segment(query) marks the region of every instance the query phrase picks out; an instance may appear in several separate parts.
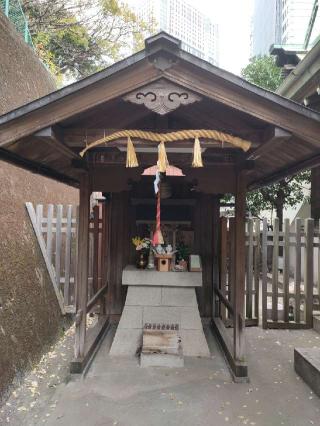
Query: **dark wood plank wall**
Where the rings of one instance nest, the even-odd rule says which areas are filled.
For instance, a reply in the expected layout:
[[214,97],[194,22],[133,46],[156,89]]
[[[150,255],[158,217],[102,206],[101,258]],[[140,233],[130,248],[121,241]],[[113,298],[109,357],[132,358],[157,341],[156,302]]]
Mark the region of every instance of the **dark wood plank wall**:
[[122,280],[122,269],[128,264],[134,262],[134,251],[131,245],[131,239],[134,234],[135,221],[134,212],[130,203],[129,192],[112,193],[109,208],[109,226],[110,232],[108,265],[107,265],[109,281],[108,297],[107,302],[108,313],[117,315],[121,314],[124,305],[126,294],[126,287],[121,286]]
[[212,317],[213,289],[213,230],[214,208],[214,198],[212,195],[202,194],[197,195],[197,201],[194,212],[194,248],[197,254],[201,256],[203,275],[203,284],[202,288],[197,289],[197,297],[201,317]]
[[[135,255],[134,250],[131,244],[131,238],[136,234],[135,215],[135,210],[130,201],[130,192],[113,193],[108,208],[108,213],[109,243],[109,255],[106,254],[107,272],[109,284],[107,303],[108,312],[113,315],[120,315],[124,305],[126,294],[126,287],[121,286],[122,274],[122,270],[126,265],[135,261]],[[217,201],[214,196],[205,194],[198,194],[194,214],[193,224],[194,228],[194,252],[201,256],[203,271],[203,287],[197,290],[197,295],[200,313],[201,317],[211,317],[213,306],[213,278],[215,274],[214,270],[214,233],[219,231],[214,224],[214,219],[219,213]]]

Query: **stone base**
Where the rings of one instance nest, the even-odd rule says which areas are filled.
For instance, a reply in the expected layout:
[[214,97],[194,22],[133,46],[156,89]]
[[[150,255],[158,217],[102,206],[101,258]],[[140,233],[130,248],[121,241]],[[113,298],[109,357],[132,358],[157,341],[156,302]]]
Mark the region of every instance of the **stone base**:
[[294,364],[295,370],[301,377],[310,387],[319,398],[320,396],[320,348],[294,348]]
[[[110,352],[110,356],[129,355],[135,355],[142,346],[142,331],[145,324],[150,323],[178,324],[184,356],[192,356],[209,357],[210,353],[203,330],[195,293],[195,288],[189,287],[173,287],[169,286],[154,286],[138,285],[128,286],[128,291],[125,306],[118,327]],[[164,277],[166,273],[157,272]]]
[[183,356],[176,355],[170,354],[147,354],[141,353],[140,360],[140,366],[143,367],[160,367],[175,368],[179,368],[184,367],[184,361]]
[[318,315],[314,315],[313,318],[313,327],[316,332],[320,333],[320,316]]

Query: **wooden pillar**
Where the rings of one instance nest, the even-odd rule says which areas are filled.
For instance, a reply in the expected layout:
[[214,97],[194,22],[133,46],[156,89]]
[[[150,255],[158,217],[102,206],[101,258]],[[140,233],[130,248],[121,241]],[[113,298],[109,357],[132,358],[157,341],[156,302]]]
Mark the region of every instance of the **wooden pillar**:
[[245,171],[240,170],[237,175],[237,179],[235,199],[235,223],[234,230],[235,234],[234,245],[234,286],[233,293],[234,297],[233,301],[234,317],[233,315],[234,347],[234,359],[242,361],[244,360],[244,336],[245,318],[244,311],[245,289],[245,223],[246,201],[246,182]]
[[317,222],[320,218],[320,166],[316,167],[311,170],[311,217]]
[[213,272],[212,270],[213,276],[213,288],[214,286],[213,293],[212,314],[212,318],[219,316],[219,305],[217,302],[218,299],[214,290],[214,289],[219,288],[219,267],[220,261],[219,263],[220,258],[219,254],[220,228],[220,196],[214,196],[213,201]]
[[89,176],[86,174],[81,176],[80,181],[79,213],[78,236],[77,259],[76,284],[75,303],[76,301],[76,316],[75,347],[75,358],[77,359],[83,357],[85,352],[86,322],[88,295],[88,266],[89,244],[89,225],[90,203],[90,193]]

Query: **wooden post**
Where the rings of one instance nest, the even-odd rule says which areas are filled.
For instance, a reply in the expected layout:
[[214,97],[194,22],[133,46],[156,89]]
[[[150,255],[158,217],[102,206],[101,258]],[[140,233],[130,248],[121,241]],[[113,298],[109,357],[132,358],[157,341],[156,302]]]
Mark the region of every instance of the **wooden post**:
[[248,237],[247,242],[248,242],[247,251],[247,259],[246,282],[246,318],[252,319],[252,305],[253,299],[252,295],[253,287],[253,243],[254,245],[253,238],[253,219],[248,219],[247,224],[248,233]]
[[267,248],[268,240],[268,229],[267,220],[265,217],[263,220],[262,243],[262,325],[263,329],[267,329],[267,320],[268,322],[267,313],[267,302],[268,298],[267,293],[268,288],[266,287],[268,286],[267,279],[267,252],[268,246]]
[[305,219],[305,257],[304,282],[305,304],[305,317],[306,323],[308,327],[312,328],[313,322],[313,285],[314,287],[313,278],[313,250],[314,228],[314,219]]
[[[227,235],[228,231],[227,228],[228,220],[226,217],[222,217],[220,223],[220,286],[219,284],[220,290],[224,297],[228,298],[226,290],[227,270]],[[225,323],[226,319],[226,308],[223,304],[219,303],[220,307],[220,312],[221,318]]]
[[78,237],[78,248],[77,252],[78,256],[77,262],[76,281],[76,313],[75,352],[75,359],[80,358],[84,356],[85,346],[86,324],[87,305],[88,297],[88,266],[89,244],[89,224],[90,202],[90,198],[89,179],[87,174],[81,176],[80,181],[79,214]]
[[[212,270],[213,276],[213,287],[218,289],[219,285],[219,256],[220,224],[220,197],[216,195],[213,199],[213,272]],[[217,298],[214,290],[213,292],[212,314],[212,318],[219,316],[219,309],[216,302]]]
[[300,324],[300,314],[301,296],[300,298],[301,290],[301,219],[297,218],[295,221],[295,234],[296,238],[295,255],[295,269],[294,273],[295,289],[295,322]]
[[255,241],[254,262],[254,278],[255,300],[255,313],[254,313],[257,320],[259,323],[259,293],[260,271],[260,252],[261,248],[260,243],[260,219],[256,219],[254,223],[255,231]]
[[289,295],[290,297],[289,289],[289,285],[290,263],[290,226],[289,219],[285,219],[284,224],[284,231],[283,242],[284,246],[283,255],[283,292],[284,290],[283,299],[284,322],[289,322]]
[[245,245],[245,221],[246,199],[246,179],[244,170],[240,170],[237,176],[236,192],[235,197],[235,236],[234,259],[235,266],[234,271],[235,276],[233,293],[234,297],[233,303],[234,309],[233,321],[234,325],[233,334],[234,332],[234,358],[237,360],[244,361],[244,348],[245,344],[244,339],[244,330],[245,324],[244,309],[245,287],[245,254],[246,250]]
[[278,297],[279,263],[279,219],[275,217],[273,225],[273,250],[272,273],[272,321],[277,322],[278,320]]

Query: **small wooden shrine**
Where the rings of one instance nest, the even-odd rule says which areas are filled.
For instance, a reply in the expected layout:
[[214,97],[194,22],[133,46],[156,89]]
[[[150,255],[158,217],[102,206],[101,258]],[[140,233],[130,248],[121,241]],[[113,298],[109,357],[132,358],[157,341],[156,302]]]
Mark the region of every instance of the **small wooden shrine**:
[[[157,198],[154,191],[155,173],[145,173],[152,166],[162,171],[167,187],[167,196],[161,198],[161,231],[166,243],[175,247],[184,242],[190,253],[201,257],[202,285],[197,288],[197,303],[201,317],[210,320],[236,378],[248,375],[245,355],[244,318],[245,288],[245,236],[246,192],[279,180],[283,177],[320,164],[320,115],[310,109],[255,86],[182,50],[180,41],[162,32],[146,40],[144,50],[102,71],[0,117],[0,148],[1,158],[32,171],[80,188],[80,198],[76,292],[76,331],[74,371],[82,371],[110,319],[119,320],[126,298],[127,287],[122,284],[123,269],[136,261],[132,240],[135,236],[150,237],[150,231],[156,230]],[[88,298],[88,234],[90,211],[90,194],[94,191],[101,191],[106,199],[102,220],[103,240],[102,276],[92,298]],[[230,298],[219,287],[219,263],[220,201],[223,194],[233,194],[235,198],[234,243]],[[100,321],[89,337],[86,329],[87,313],[98,307],[100,311]],[[232,320],[232,327],[227,332],[221,319],[221,306],[227,309]],[[166,175],[168,165],[177,167],[182,172]]]

